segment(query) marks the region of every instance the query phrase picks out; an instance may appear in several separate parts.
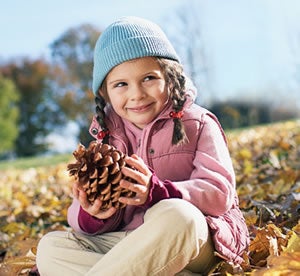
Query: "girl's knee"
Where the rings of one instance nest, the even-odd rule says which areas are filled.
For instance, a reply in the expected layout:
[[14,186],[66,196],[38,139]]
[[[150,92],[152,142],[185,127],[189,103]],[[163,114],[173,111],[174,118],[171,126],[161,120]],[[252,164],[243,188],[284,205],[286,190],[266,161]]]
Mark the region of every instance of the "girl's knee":
[[205,232],[205,236],[207,235],[208,229],[207,223],[205,217],[201,211],[189,202],[181,199],[167,199],[159,202],[149,209],[145,215],[145,219],[149,218],[153,218],[157,219],[158,218],[166,224],[171,227],[175,227],[179,230],[181,228],[185,229],[187,226],[196,228],[198,233],[198,231]]
[[39,242],[37,250],[40,251],[40,252],[45,250],[47,251],[51,251],[51,248],[56,247],[56,245],[59,241],[60,240],[67,238],[67,234],[66,232],[58,231],[53,231],[55,232],[50,232],[44,235]]
[[56,246],[57,240],[62,238],[67,235],[66,234],[65,232],[57,231],[53,232],[50,232],[44,235],[39,242],[37,248],[36,260],[37,266],[40,272],[42,272],[46,271],[49,267],[50,261],[52,258],[56,253]]
[[37,248],[37,260],[39,260],[44,259],[56,254],[56,248],[58,243],[59,245],[59,240],[60,240],[66,237],[66,232],[56,231],[54,232],[50,232],[44,235],[39,242]]
[[204,216],[201,211],[189,202],[185,200],[179,199],[168,199],[160,201],[156,204],[148,211],[152,212],[153,211],[165,216],[170,217],[174,217],[174,218],[186,220],[193,219],[196,217],[201,219],[205,217]]
[[38,244],[38,248],[37,246],[38,251],[40,251],[44,249],[44,248],[48,248],[51,247],[52,242],[53,244],[54,234],[56,232],[52,232],[45,234],[41,239]]

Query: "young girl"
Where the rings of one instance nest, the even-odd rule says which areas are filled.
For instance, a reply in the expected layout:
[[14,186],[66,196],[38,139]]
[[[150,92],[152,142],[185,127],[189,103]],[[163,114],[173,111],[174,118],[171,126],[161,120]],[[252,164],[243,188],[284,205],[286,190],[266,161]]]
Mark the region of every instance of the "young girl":
[[122,180],[120,185],[136,193],[134,198],[120,197],[119,201],[127,206],[118,210],[112,207],[102,212],[100,198],[90,205],[85,193],[76,182],[73,186],[73,202],[68,211],[68,221],[73,230],[68,232],[53,232],[44,236],[39,243],[37,254],[37,265],[41,275],[103,275],[108,276],[117,275],[136,276],[160,275],[167,276],[186,273],[200,273],[207,274],[220,257],[235,263],[242,263],[242,253],[246,250],[248,242],[248,231],[239,207],[235,186],[235,176],[223,131],[215,116],[205,109],[193,103],[195,96],[195,90],[185,77],[176,52],[160,28],[152,22],[137,17],[125,17],[110,25],[101,35],[96,45],[94,55],[93,89],[96,99],[96,114],[89,130],[93,136],[104,143],[108,143],[127,154],[126,162],[130,167],[123,168],[122,173],[135,181]]

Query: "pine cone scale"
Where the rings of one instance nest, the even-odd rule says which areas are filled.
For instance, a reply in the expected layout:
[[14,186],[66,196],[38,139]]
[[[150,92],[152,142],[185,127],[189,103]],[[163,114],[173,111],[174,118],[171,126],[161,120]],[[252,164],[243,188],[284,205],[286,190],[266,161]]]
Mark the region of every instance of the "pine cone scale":
[[72,153],[77,162],[68,164],[67,168],[71,177],[72,175],[76,179],[87,194],[88,199],[92,204],[98,197],[102,202],[101,209],[105,210],[113,206],[116,208],[122,208],[126,206],[125,204],[119,202],[118,200],[120,196],[133,196],[136,194],[128,189],[122,188],[119,184],[121,179],[125,178],[121,171],[124,166],[126,166],[125,157],[126,155],[112,146],[107,144],[103,144],[96,141],[92,141],[87,149],[83,145],[79,144],[76,150]]

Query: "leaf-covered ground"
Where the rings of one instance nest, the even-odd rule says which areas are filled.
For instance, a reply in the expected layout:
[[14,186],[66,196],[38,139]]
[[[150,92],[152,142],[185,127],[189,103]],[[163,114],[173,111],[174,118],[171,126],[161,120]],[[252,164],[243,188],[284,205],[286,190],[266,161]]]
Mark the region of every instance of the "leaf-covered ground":
[[[300,121],[292,121],[266,126],[261,126],[228,134],[228,141],[237,177],[237,188],[240,200],[240,206],[245,216],[251,237],[251,242],[248,252],[245,252],[243,265],[235,267],[232,263],[222,262],[212,270],[211,275],[300,275],[300,129]],[[0,275],[34,275],[35,257],[36,246],[41,236],[46,232],[66,228],[66,210],[71,201],[70,194],[70,184],[71,180],[66,171],[66,162],[51,166],[20,169],[1,169],[0,174]]]

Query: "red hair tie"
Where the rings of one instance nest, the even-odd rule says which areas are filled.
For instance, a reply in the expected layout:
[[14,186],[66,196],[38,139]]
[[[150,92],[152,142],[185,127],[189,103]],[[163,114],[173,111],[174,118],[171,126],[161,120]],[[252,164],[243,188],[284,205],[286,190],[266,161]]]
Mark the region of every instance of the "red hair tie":
[[170,117],[174,119],[174,118],[181,119],[183,117],[184,113],[183,111],[179,111],[177,112],[171,111],[169,114]]
[[107,135],[109,135],[109,131],[100,131],[97,136],[98,139],[105,139],[103,138]]

